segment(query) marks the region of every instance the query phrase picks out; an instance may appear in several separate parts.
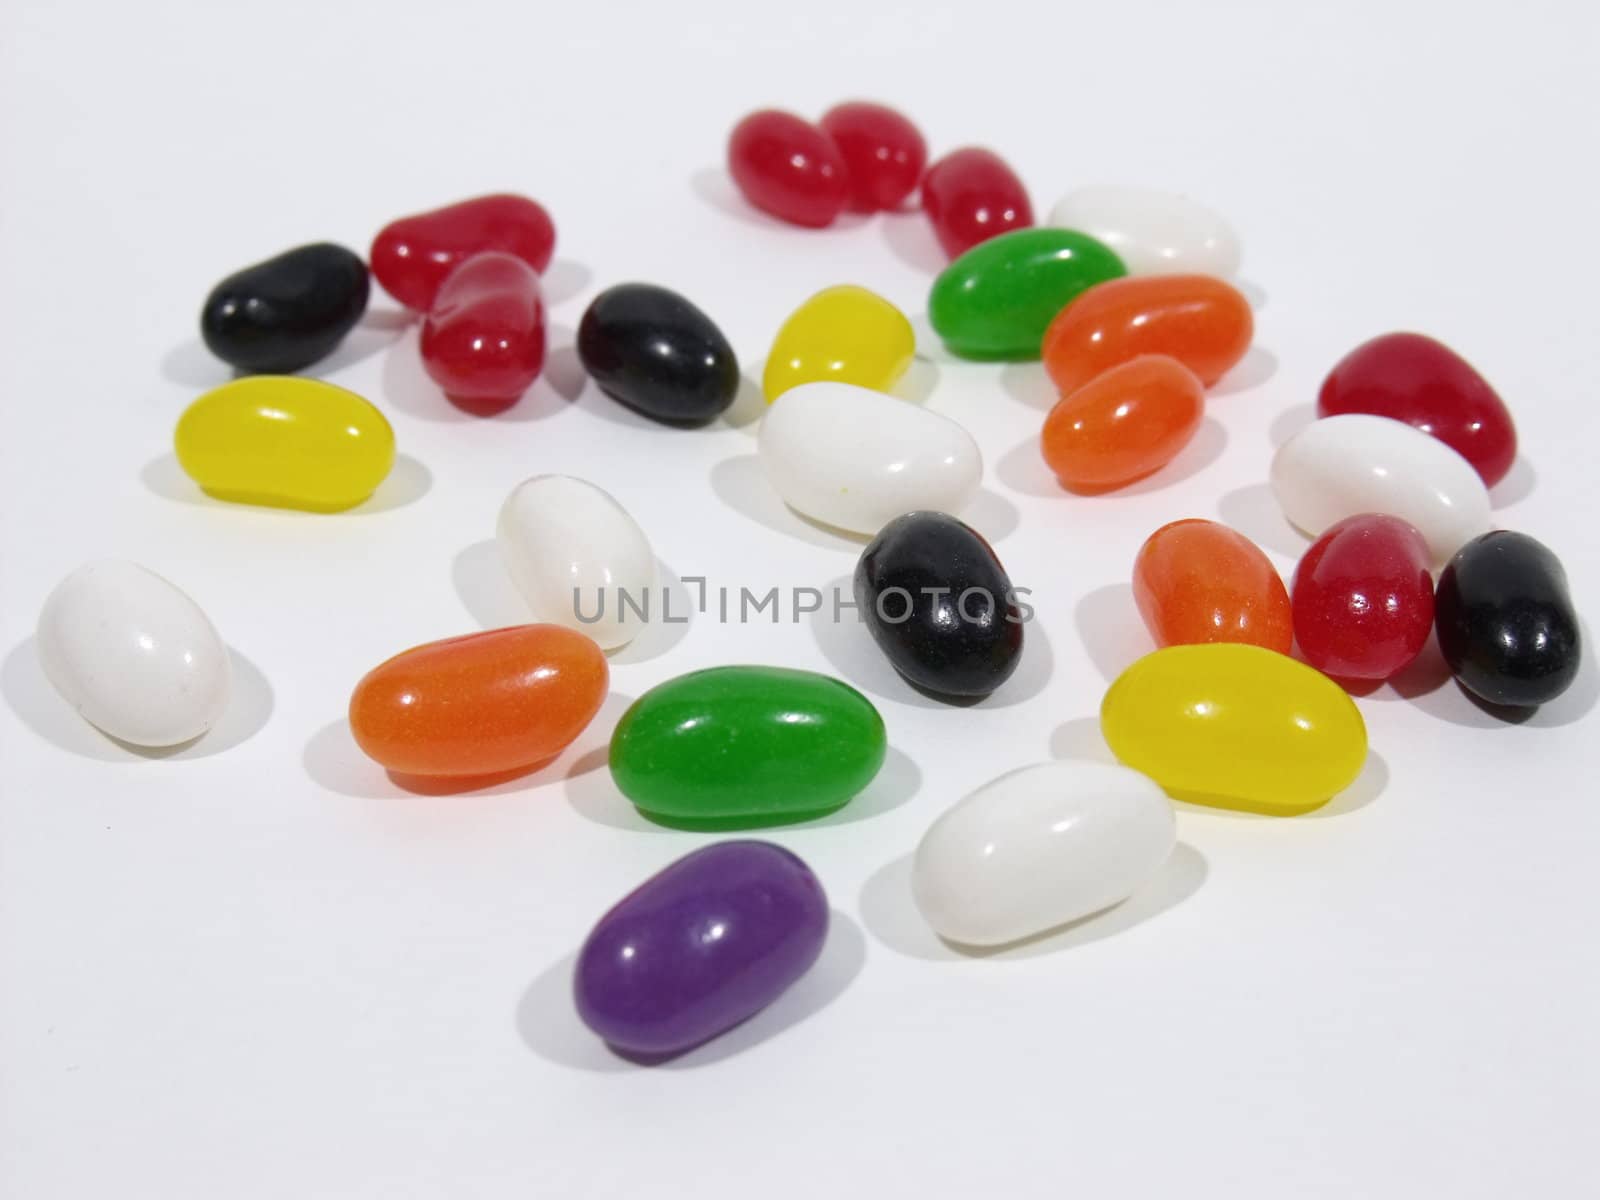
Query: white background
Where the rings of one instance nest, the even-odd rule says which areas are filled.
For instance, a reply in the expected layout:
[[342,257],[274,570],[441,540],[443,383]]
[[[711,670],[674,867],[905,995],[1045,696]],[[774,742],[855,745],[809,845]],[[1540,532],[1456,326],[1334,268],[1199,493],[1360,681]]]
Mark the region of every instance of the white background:
[[[1104,917],[1000,957],[967,960],[934,941],[909,906],[905,858],[937,811],[997,773],[1054,755],[1104,755],[1094,717],[1107,680],[1148,646],[1126,586],[1135,548],[1158,524],[1189,515],[1224,519],[1259,541],[1287,573],[1304,543],[1281,522],[1264,483],[1272,447],[1304,422],[1327,367],[1366,336],[1413,327],[1448,340],[1485,372],[1517,414],[1524,458],[1496,493],[1497,520],[1546,540],[1565,560],[1580,607],[1600,598],[1596,468],[1595,10],[1593,4],[869,4],[721,5],[55,3],[9,0],[0,11],[0,523],[0,1192],[7,1200],[901,1195],[1337,1197],[1592,1196],[1597,1004],[1594,657],[1568,695],[1518,726],[1490,717],[1440,676],[1435,651],[1404,682],[1361,699],[1374,755],[1354,789],[1318,816],[1284,822],[1183,808],[1178,856],[1157,886]],[[919,215],[848,219],[822,234],[780,227],[739,206],[720,170],[725,131],[745,111],[771,103],[812,115],[852,95],[891,100],[918,120],[936,153],[982,141],[1016,165],[1042,213],[1068,186],[1107,181],[1162,185],[1206,199],[1242,231],[1259,346],[1215,395],[1198,441],[1155,481],[1094,500],[1057,493],[1033,447],[1050,394],[1039,369],[919,361],[907,389],[972,430],[986,452],[986,492],[969,514],[1040,608],[1018,676],[977,708],[942,708],[906,691],[853,624],[692,625],[654,632],[613,661],[614,697],[574,748],[536,777],[463,797],[406,795],[354,749],[341,718],[352,684],[393,651],[522,616],[488,544],[502,495],[528,474],[573,472],[606,486],[641,519],[666,565],[720,587],[821,586],[848,575],[860,547],[801,522],[765,488],[749,423],[684,433],[647,424],[584,385],[570,342],[587,299],[606,284],[643,278],[681,289],[723,324],[753,378],[783,315],[822,285],[860,282],[920,317],[939,256]],[[571,955],[601,910],[654,870],[708,839],[646,826],[616,794],[602,763],[608,730],[629,700],[681,671],[736,660],[809,667],[846,676],[882,706],[895,752],[871,791],[833,819],[771,834],[816,867],[837,912],[824,962],[798,989],[749,1025],[670,1067],[644,1071],[614,1059],[576,1024],[568,996]],[[328,237],[361,250],[389,218],[498,188],[537,196],[558,221],[550,370],[515,411],[488,422],[453,413],[420,372],[414,338],[385,297],[323,372],[389,413],[405,459],[374,502],[349,516],[313,517],[204,502],[169,457],[172,425],[187,402],[228,375],[196,341],[199,302],[221,275],[292,245]],[[133,757],[79,724],[41,682],[29,642],[38,606],[60,575],[97,556],[131,557],[174,579],[203,604],[240,658],[238,698],[220,730],[173,758]]]

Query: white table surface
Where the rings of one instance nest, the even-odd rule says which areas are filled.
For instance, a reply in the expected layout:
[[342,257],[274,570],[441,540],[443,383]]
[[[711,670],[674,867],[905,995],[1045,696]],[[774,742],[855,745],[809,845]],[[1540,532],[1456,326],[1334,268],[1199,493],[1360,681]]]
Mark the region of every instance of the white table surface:
[[[1179,852],[1158,884],[1108,915],[1010,954],[969,960],[937,943],[910,906],[906,857],[936,812],[997,773],[1054,755],[1105,755],[1094,716],[1106,682],[1149,645],[1129,599],[1129,564],[1142,537],[1170,518],[1220,517],[1258,540],[1287,573],[1306,543],[1281,522],[1264,481],[1272,448],[1306,420],[1324,371],[1359,340],[1398,327],[1439,335],[1481,367],[1517,414],[1523,458],[1495,495],[1498,521],[1542,538],[1564,558],[1580,607],[1600,599],[1595,199],[1596,11],[1591,4],[754,5],[67,4],[13,0],[0,10],[0,833],[0,1195],[10,1198],[808,1197],[834,1195],[1477,1197],[1594,1195],[1597,1047],[1595,658],[1567,695],[1516,726],[1487,715],[1428,665],[1361,700],[1374,754],[1354,789],[1317,816],[1287,822],[1182,808]],[[1057,493],[1032,445],[1050,396],[1040,369],[919,361],[910,387],[973,431],[986,453],[986,490],[971,514],[1040,609],[1015,680],[977,708],[944,708],[907,691],[849,623],[724,624],[704,615],[615,656],[612,699],[576,745],[538,776],[463,797],[406,795],[355,750],[341,718],[354,680],[390,653],[425,640],[523,619],[489,541],[501,497],[524,476],[558,470],[599,481],[641,518],[665,564],[717,587],[821,586],[849,575],[859,548],[793,517],[764,485],[749,423],[684,434],[650,425],[584,385],[571,342],[588,297],[610,283],[645,278],[683,290],[722,323],[753,377],[784,314],[820,286],[856,281],[921,316],[938,254],[920,215],[848,219],[824,234],[779,227],[738,204],[720,168],[726,129],[768,103],[811,114],[855,94],[901,104],[939,151],[983,141],[1016,164],[1041,211],[1076,183],[1138,182],[1187,191],[1228,213],[1243,235],[1259,345],[1216,394],[1198,440],[1155,481],[1093,500]],[[830,820],[770,833],[818,870],[837,914],[824,959],[802,985],[746,1027],[665,1069],[615,1060],[577,1024],[568,996],[571,956],[597,914],[658,867],[710,839],[648,827],[611,787],[602,747],[624,705],[664,678],[734,660],[836,671],[881,705],[894,754],[868,795]],[[294,244],[328,238],[361,250],[391,217],[498,188],[545,202],[559,225],[549,372],[513,412],[481,422],[444,406],[386,297],[323,372],[389,412],[405,458],[372,505],[335,518],[238,508],[200,499],[169,454],[176,415],[227,373],[196,340],[199,301],[223,274]],[[40,603],[60,575],[99,556],[131,557],[175,579],[207,609],[239,658],[239,694],[221,729],[175,757],[135,757],[82,726],[41,681],[29,640]]]

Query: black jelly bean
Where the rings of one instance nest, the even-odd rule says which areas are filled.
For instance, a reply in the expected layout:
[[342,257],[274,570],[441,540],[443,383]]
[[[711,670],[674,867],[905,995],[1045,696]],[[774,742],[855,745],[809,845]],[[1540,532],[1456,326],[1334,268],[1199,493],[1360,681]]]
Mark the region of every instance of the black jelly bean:
[[651,418],[671,424],[700,424],[715,418],[733,403],[740,385],[739,364],[731,346],[711,318],[679,294],[658,286],[631,282],[609,288],[594,299],[580,322],[576,346],[583,366],[607,395]]
[[201,332],[206,345],[217,357],[246,373],[291,373],[315,363],[332,352],[365,313],[370,288],[366,263],[350,250],[327,242],[293,249],[228,276],[211,291],[201,312]]
[[853,595],[874,640],[901,676],[926,691],[949,697],[982,697],[994,691],[1017,669],[1023,648],[1022,614],[1007,573],[987,541],[960,520],[944,513],[921,511],[899,516],[882,529],[861,555],[854,574]]
[[1581,657],[1580,627],[1569,595],[1565,572],[1555,555],[1533,537],[1510,531],[1494,531],[1470,541],[1457,552],[1440,576],[1434,599],[1439,646],[1453,674],[1464,687],[1490,704],[1530,708],[1553,699],[1566,690],[1576,677]]

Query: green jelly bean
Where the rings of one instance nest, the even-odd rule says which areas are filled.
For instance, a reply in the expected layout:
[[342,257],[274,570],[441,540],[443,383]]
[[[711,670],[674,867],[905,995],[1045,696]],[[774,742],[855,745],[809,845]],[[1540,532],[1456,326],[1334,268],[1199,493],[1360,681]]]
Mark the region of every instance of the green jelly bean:
[[813,672],[761,666],[725,666],[692,672],[656,686],[634,703],[619,721],[610,744],[610,768],[618,788],[651,820],[682,828],[726,829],[790,823],[819,816],[843,806],[869,784],[884,762],[887,748],[884,721],[868,699],[841,681]]
[[929,298],[929,321],[953,354],[972,359],[1039,359],[1044,333],[1054,317],[1071,301],[1093,285],[1127,274],[1124,264],[1108,247],[1083,233],[1059,228],[1028,228],[1008,232],[979,243],[951,263],[934,281]]

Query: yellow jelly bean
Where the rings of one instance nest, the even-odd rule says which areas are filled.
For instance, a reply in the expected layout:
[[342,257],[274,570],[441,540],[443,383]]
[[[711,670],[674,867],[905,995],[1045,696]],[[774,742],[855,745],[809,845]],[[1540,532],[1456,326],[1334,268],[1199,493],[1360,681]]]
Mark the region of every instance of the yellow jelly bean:
[[1173,646],[1145,656],[1122,673],[1106,693],[1101,706],[1101,731],[1118,760],[1152,777],[1174,798],[1194,803],[1278,815],[1295,815],[1320,807],[1356,778],[1367,756],[1367,736],[1362,716],[1345,691],[1323,674],[1282,654],[1255,645],[1218,643]]
[[348,509],[370,497],[392,468],[395,455],[393,430],[381,412],[361,396],[328,383],[299,377],[260,375],[235,380],[202,395],[180,416],[175,435],[176,455],[184,471],[209,495],[227,501],[326,512]]
[[820,381],[843,382],[887,392],[909,368],[916,347],[911,323],[893,304],[867,289],[843,284],[818,292],[794,311],[779,330],[763,373],[763,391],[768,404],[797,384]]

